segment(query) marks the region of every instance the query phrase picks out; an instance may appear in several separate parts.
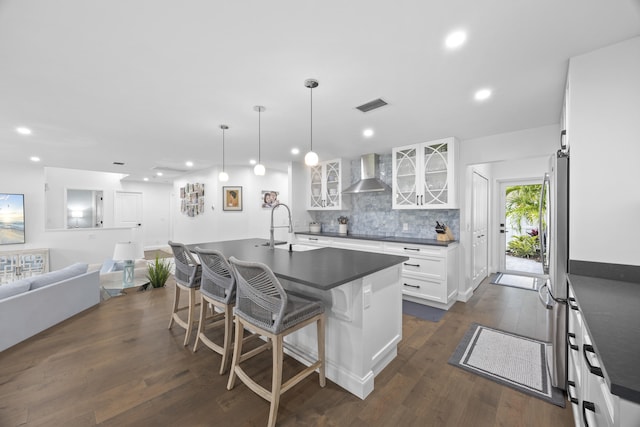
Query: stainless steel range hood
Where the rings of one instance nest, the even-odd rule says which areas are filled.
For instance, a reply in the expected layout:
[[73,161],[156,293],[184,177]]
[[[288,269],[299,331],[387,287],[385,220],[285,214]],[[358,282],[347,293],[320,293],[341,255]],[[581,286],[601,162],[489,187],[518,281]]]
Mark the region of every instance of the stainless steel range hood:
[[378,166],[379,154],[372,153],[361,156],[361,180],[350,186],[341,193],[346,194],[354,194],[372,192],[381,192],[390,190],[390,187],[379,178],[379,164]]

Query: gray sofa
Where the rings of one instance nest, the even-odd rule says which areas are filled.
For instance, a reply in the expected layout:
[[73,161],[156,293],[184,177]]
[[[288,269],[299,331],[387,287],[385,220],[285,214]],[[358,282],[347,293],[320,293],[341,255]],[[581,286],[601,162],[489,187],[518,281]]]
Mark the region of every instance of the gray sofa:
[[99,303],[100,299],[99,271],[87,272],[87,264],[77,263],[59,270],[23,279],[0,286],[0,352],[70,317]]

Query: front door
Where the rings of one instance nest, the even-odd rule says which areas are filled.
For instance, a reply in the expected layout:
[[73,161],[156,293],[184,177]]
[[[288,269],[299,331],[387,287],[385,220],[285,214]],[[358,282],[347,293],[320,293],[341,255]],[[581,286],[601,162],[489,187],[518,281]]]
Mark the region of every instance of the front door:
[[539,232],[539,203],[543,177],[539,179],[517,180],[500,182],[500,221],[498,229],[500,234],[499,243],[499,272],[524,275],[543,275],[540,259]]

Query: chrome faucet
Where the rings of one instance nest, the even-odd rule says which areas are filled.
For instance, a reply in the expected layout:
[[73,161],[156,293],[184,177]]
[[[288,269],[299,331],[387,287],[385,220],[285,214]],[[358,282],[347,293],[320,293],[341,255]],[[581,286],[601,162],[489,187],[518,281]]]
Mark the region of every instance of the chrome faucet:
[[291,212],[289,208],[285,203],[279,203],[273,207],[272,206],[271,216],[270,235],[269,248],[272,249],[275,247],[274,238],[274,228],[284,228],[288,226],[274,226],[274,210],[279,207],[283,206],[287,209],[288,213],[288,219],[289,223],[288,227],[289,229],[289,233],[293,233],[292,220],[291,216]]

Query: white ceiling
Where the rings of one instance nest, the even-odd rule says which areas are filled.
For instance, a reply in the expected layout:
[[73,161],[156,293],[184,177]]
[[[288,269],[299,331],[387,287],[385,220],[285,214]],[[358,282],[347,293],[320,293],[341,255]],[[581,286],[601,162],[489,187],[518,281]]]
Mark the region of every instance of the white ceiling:
[[[262,0],[223,1],[203,0],[0,0],[0,166],[3,162],[28,163],[30,156],[40,156],[43,165],[126,173],[136,179],[151,175],[156,167],[185,170],[184,161],[192,160],[196,169],[221,164],[222,123],[226,124],[226,164],[246,165],[258,152],[258,114],[252,107],[262,104],[262,163],[269,168],[282,168],[292,158],[302,158],[309,148],[310,92],[304,85],[305,78],[317,78],[321,84],[313,92],[313,147],[322,160],[339,156],[354,158],[369,152],[389,152],[391,147],[450,136],[466,139],[558,123],[569,58],[640,34],[640,0],[416,0],[412,1],[352,0],[348,1]],[[468,32],[468,42],[459,50],[446,51],[442,44],[448,32],[462,28]],[[364,115],[354,107],[382,96],[390,105]],[[484,86],[493,89],[492,99],[480,104],[473,100],[474,91]],[[14,132],[17,126],[30,127],[34,134],[25,137]],[[364,138],[361,131],[369,126],[376,132],[372,138]],[[290,155],[291,147],[300,147],[301,155]],[[113,166],[114,161],[126,162],[124,166]]]

